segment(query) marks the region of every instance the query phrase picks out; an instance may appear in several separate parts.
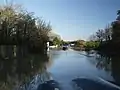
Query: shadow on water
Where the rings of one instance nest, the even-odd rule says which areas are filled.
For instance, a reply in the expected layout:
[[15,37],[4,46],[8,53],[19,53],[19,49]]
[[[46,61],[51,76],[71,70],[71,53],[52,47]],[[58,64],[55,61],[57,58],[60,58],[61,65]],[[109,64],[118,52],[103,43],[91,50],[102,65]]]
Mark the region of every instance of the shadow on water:
[[[36,82],[39,84],[38,82],[41,82],[45,80],[50,79],[49,73],[48,73],[46,69],[47,67],[46,68],[46,63],[48,63],[49,59],[47,55],[41,54],[31,54],[26,51],[25,50],[23,47],[7,46],[0,46],[0,90],[31,90],[31,85],[33,88],[33,83],[37,83]],[[37,77],[39,77],[39,81],[36,80]]]

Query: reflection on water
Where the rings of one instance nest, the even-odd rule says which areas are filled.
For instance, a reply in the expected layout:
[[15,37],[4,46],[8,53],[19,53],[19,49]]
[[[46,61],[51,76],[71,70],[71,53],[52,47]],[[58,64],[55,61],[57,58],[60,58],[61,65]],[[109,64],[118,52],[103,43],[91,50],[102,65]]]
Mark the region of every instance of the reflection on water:
[[111,68],[113,78],[114,78],[118,85],[119,84],[120,86],[120,57],[112,57],[111,61],[111,65],[112,69]]
[[111,73],[111,76],[114,78],[115,82],[112,82],[117,84],[120,85],[120,57],[118,56],[113,56],[109,57],[111,56],[105,56],[107,55],[95,53],[94,57],[95,57],[94,61],[95,59],[95,63],[94,63],[99,70],[103,70],[109,73]]
[[[4,46],[6,47],[0,47],[0,90],[37,90],[37,87],[42,83],[53,79],[52,77],[59,82],[59,80],[66,89],[64,90],[74,90],[70,88],[69,87],[69,82],[77,76],[81,77],[82,76],[88,76],[93,75],[93,77],[100,76],[106,77],[102,79],[108,78],[105,80],[110,80],[110,82],[120,85],[120,57],[107,57],[107,56],[96,53],[95,52],[91,54],[91,53],[80,52],[71,50],[65,51],[59,51],[53,50],[49,52],[49,55],[33,54],[28,53],[26,49],[22,47],[8,46]],[[107,75],[111,74],[109,75],[114,78],[115,81],[111,81],[110,77]]]
[[97,55],[96,60],[97,64],[96,62],[96,66],[98,69],[102,69],[109,72],[110,70],[111,72],[111,58],[106,56],[101,55]]
[[[29,86],[30,85],[31,87],[33,84],[31,85],[31,83],[35,83],[36,82],[36,78],[40,77],[41,82],[45,80],[46,79],[50,79],[49,73],[46,70],[46,63],[47,63],[49,58],[48,57],[47,55],[34,54],[30,54],[25,51],[26,50],[21,47],[18,47],[14,48],[14,46],[3,46],[5,47],[0,47],[0,90],[31,90]],[[42,73],[44,74],[41,74]]]

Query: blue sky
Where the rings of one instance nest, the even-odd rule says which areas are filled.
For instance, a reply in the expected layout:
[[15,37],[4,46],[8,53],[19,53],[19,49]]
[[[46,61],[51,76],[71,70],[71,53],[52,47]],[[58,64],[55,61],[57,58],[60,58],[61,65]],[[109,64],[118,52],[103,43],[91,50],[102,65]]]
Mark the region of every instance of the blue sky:
[[[62,39],[67,40],[85,39],[86,40],[92,34],[98,30],[96,29],[103,28],[109,23],[116,19],[116,13],[119,8],[120,10],[120,0],[7,0],[9,1],[13,1],[13,2],[18,4],[22,4],[24,8],[31,12],[35,12],[35,15],[43,18],[46,22],[50,21],[54,32],[58,33],[62,38]],[[6,0],[0,0],[0,4],[4,4],[4,1]]]

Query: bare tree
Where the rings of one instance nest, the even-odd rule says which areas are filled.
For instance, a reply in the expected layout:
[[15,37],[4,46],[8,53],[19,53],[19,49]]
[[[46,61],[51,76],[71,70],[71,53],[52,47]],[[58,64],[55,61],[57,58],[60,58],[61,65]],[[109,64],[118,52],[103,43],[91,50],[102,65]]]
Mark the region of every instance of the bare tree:
[[103,29],[99,29],[96,33],[96,34],[98,41],[102,42],[104,39],[104,30]]

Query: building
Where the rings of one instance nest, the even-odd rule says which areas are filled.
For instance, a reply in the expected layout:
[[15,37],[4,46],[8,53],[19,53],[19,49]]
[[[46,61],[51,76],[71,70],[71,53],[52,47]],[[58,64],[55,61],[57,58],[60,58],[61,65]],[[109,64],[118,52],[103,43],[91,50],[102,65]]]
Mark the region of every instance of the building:
[[60,35],[57,34],[52,31],[51,30],[48,34],[49,40],[49,42],[47,42],[47,46],[50,48],[55,48],[59,45],[53,45],[53,41],[56,37],[61,40],[61,39]]

